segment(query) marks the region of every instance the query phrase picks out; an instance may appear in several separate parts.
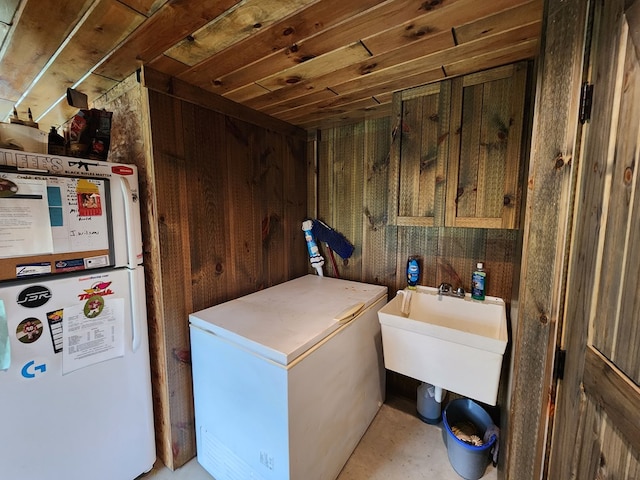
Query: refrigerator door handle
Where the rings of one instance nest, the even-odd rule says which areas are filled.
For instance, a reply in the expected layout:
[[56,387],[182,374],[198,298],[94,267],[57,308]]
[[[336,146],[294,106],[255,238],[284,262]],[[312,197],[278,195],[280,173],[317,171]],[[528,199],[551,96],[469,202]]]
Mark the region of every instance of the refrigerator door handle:
[[132,192],[127,180],[122,177],[117,177],[121,183],[122,192],[124,197],[126,238],[127,238],[127,267],[132,269],[136,267],[138,263],[136,258],[138,253],[136,247],[138,242],[137,241],[135,233],[137,231],[134,225],[134,216],[133,211],[134,209]]
[[[130,286],[132,337],[132,350],[135,354],[140,347],[142,338],[142,333],[141,322],[144,315],[146,315],[146,309],[144,293],[144,275],[136,275],[135,270],[130,273]],[[138,284],[142,281],[142,285]]]

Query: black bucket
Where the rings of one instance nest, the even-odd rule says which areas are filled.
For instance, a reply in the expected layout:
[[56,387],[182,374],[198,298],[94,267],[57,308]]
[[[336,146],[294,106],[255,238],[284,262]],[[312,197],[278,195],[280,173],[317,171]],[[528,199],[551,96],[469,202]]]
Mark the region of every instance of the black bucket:
[[465,398],[459,398],[450,402],[443,411],[443,422],[446,433],[446,443],[449,461],[456,472],[466,480],[477,480],[483,476],[490,460],[490,453],[497,440],[496,435],[492,435],[489,441],[480,446],[476,446],[459,439],[452,431],[452,427],[460,425],[467,425],[473,428],[480,440],[484,439],[485,431],[495,425],[488,413],[479,405],[472,400]]

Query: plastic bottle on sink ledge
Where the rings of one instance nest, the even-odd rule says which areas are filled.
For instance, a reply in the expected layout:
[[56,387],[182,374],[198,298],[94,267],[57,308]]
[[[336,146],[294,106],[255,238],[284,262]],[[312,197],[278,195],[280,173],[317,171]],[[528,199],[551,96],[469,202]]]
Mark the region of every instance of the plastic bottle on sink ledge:
[[415,257],[409,257],[407,264],[407,270],[406,270],[408,286],[411,289],[415,290],[420,278],[420,267],[418,259]]
[[486,280],[486,271],[484,270],[484,266],[482,262],[478,262],[476,269],[472,274],[471,289],[471,297],[476,300],[485,300]]

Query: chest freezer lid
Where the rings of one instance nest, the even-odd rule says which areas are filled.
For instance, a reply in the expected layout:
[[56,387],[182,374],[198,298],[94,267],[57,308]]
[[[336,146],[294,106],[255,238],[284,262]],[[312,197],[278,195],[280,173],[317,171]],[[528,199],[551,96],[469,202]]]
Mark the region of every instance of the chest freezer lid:
[[387,287],[313,275],[308,275],[190,314],[191,325],[233,342],[261,356],[286,366],[318,342],[339,328],[343,324],[335,318],[355,306],[362,305],[363,310],[387,294]]

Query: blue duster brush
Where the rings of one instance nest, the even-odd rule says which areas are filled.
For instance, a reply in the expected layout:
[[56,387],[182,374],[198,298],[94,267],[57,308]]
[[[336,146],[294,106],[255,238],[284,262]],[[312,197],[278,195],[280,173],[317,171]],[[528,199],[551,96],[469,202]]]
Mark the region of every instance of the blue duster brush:
[[341,257],[345,259],[349,258],[353,253],[355,247],[341,234],[328,226],[320,220],[313,220],[312,233],[316,240],[327,244],[329,248],[337,253]]

